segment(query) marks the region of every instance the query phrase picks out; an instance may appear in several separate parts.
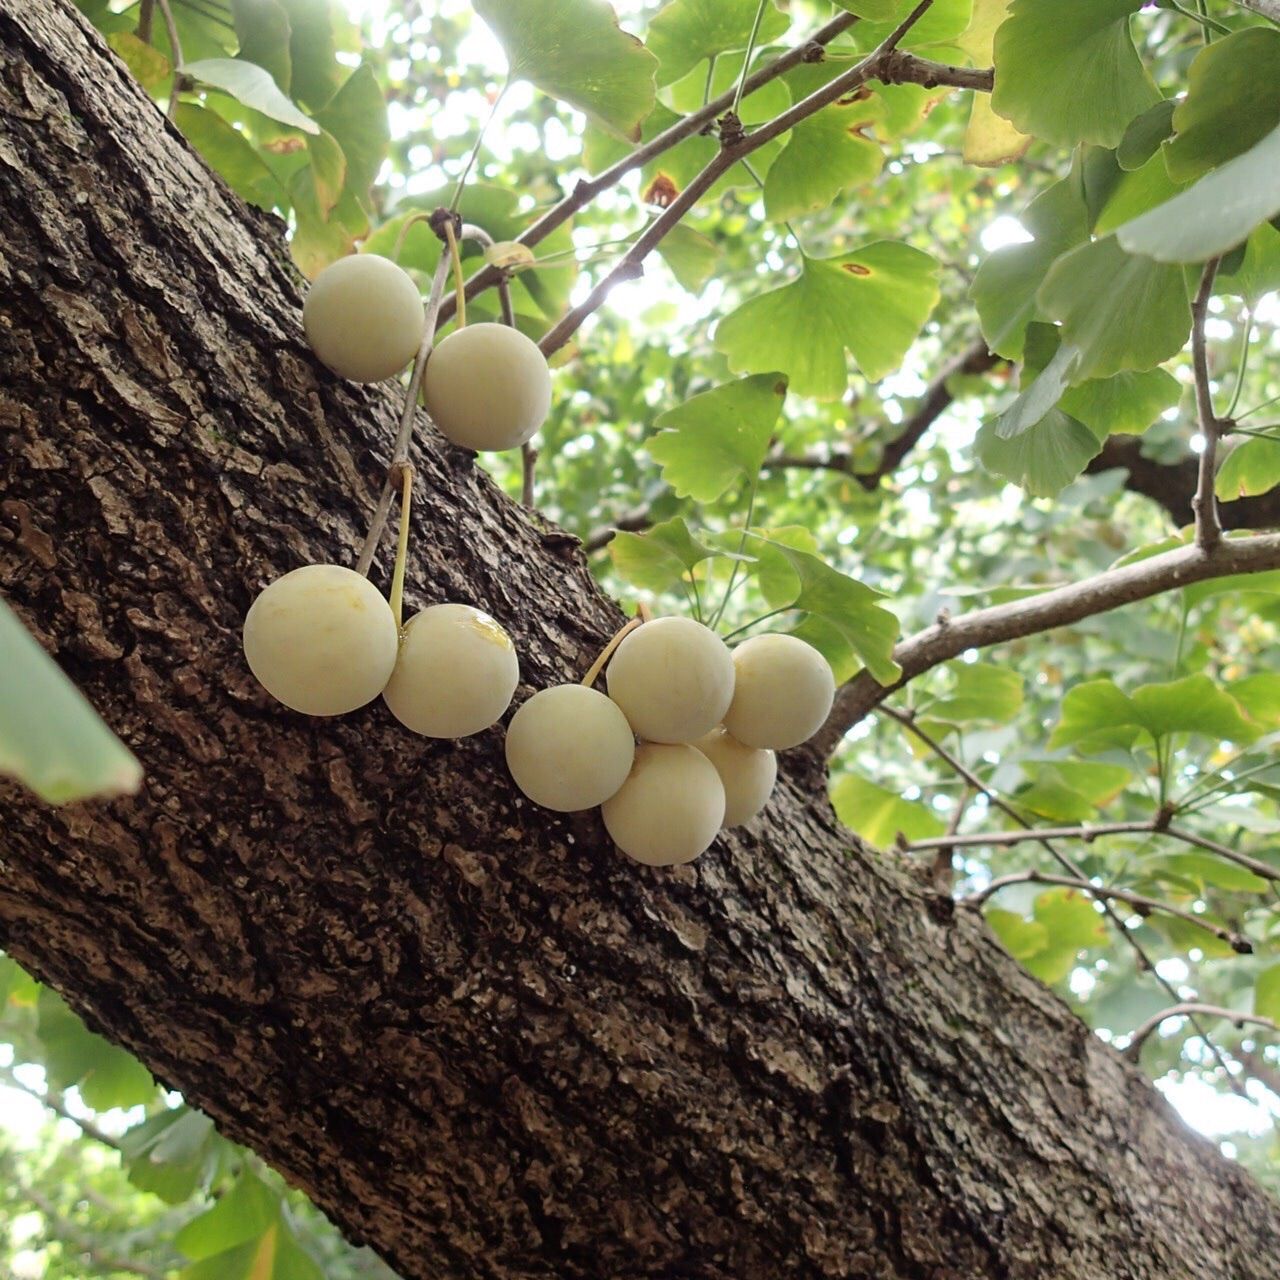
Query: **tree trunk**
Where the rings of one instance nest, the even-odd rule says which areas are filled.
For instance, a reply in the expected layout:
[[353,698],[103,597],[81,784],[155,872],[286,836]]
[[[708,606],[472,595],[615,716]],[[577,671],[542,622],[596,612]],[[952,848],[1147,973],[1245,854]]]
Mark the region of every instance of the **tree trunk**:
[[[839,1277],[1272,1280],[1280,1250],[1280,1207],[1175,1117],[1149,1084],[1001,950],[981,922],[836,825],[814,760],[798,756],[764,818],[683,870],[647,871],[615,853],[594,816],[567,821],[523,803],[504,773],[500,731],[452,744],[414,738],[378,704],[340,720],[312,721],[271,704],[244,668],[238,628],[255,591],[272,576],[310,560],[352,561],[382,478],[395,425],[393,394],[346,385],[320,369],[301,338],[298,285],[274,221],[246,209],[178,138],[67,0],[0,0],[0,587],[144,762],[148,782],[135,800],[48,810],[8,786],[0,870],[0,944],[240,1140],[249,1143],[407,1277]],[[453,598],[489,609],[516,637],[525,692],[578,673],[619,622],[572,543],[507,501],[466,456],[430,438],[414,454],[421,481],[408,588],[412,605]]]

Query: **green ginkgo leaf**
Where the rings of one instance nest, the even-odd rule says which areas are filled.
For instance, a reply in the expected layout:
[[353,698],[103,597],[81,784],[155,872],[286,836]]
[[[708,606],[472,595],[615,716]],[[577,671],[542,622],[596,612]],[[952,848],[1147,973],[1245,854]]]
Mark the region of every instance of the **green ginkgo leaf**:
[[825,210],[844,190],[870,182],[878,176],[883,164],[883,152],[878,144],[860,133],[860,126],[872,118],[862,101],[829,106],[797,125],[790,133],[785,147],[769,169],[764,188],[765,210],[769,218],[782,221]]
[[971,289],[984,337],[993,351],[1012,360],[1022,359],[1027,328],[1038,316],[1037,294],[1049,270],[1058,258],[1089,238],[1089,215],[1080,184],[1074,176],[1054,184],[1032,202],[1023,212],[1020,220],[1034,239],[995,250],[980,266]]
[[937,262],[927,254],[899,242],[879,241],[834,258],[816,259],[804,255],[801,278],[748,301],[719,323],[714,342],[736,372],[760,373],[779,370],[786,374],[793,392],[823,399],[838,399],[848,388],[848,351],[866,378],[876,381],[896,369],[926,322],[939,297]]
[[758,558],[756,577],[760,590],[772,609],[790,608],[810,615],[795,632],[816,646],[829,661],[839,683],[849,678],[857,667],[854,654],[881,684],[892,684],[901,673],[891,654],[900,631],[898,619],[880,604],[881,593],[830,566],[824,559],[772,538],[766,533],[751,533],[746,548]]
[[1216,476],[1215,487],[1218,498],[1227,502],[1268,492],[1280,483],[1280,439],[1253,438],[1236,445],[1227,455]]
[[475,0],[474,9],[492,29],[507,54],[511,78],[527,80],[548,94],[577,107],[607,129],[634,142],[639,140],[641,124],[653,107],[656,93],[655,76],[658,60],[638,38],[620,29],[613,8],[602,0]]
[[[646,46],[659,60],[658,83],[665,86],[679,79],[701,61],[728,51],[747,47],[758,8],[757,0],[672,0],[653,17],[647,33]],[[791,21],[769,0],[765,0],[756,42],[757,46],[776,39],[788,30]]]
[[94,797],[107,797],[136,792],[142,781],[142,767],[53,660],[44,651],[5,602],[0,600],[0,694],[0,775],[14,776],[48,803],[62,804]]
[[1259,26],[1239,31],[1205,47],[1190,65],[1186,95],[1171,116],[1176,135],[1165,149],[1165,159],[1171,178],[1185,184],[1252,147],[1280,123],[1280,29]]
[[1132,118],[1159,101],[1161,96],[1135,48],[1130,30],[1130,17],[1143,6],[1144,0],[1013,0],[1008,20],[997,30],[994,45],[995,77],[992,108],[1023,132],[1064,147],[1084,142],[1112,148],[1119,144]]
[[946,823],[922,804],[903,799],[898,792],[885,789],[858,774],[848,773],[835,780],[831,787],[831,799],[837,815],[843,824],[872,844],[882,847],[891,846],[900,832],[908,840],[925,839],[943,834]]
[[1276,127],[1252,148],[1210,172],[1182,193],[1120,227],[1115,236],[1128,253],[1148,256],[1160,263],[1197,263],[1222,255],[1247,240],[1254,229],[1280,215],[1280,127]]
[[786,380],[775,373],[748,377],[701,393],[655,420],[660,432],[647,443],[648,454],[662,465],[664,478],[681,498],[690,496],[701,502],[714,501],[740,480],[753,481],[760,470],[786,394]]
[[1179,680],[1141,686],[1129,697],[1111,680],[1090,681],[1073,687],[1063,700],[1059,725],[1050,739],[1050,746],[1076,745],[1087,751],[1131,743],[1140,733],[1157,742],[1175,733],[1190,733],[1212,740],[1246,744],[1258,737],[1259,729],[1243,717],[1238,703],[1209,677],[1200,673]]
[[678,586],[698,564],[724,554],[695,539],[682,518],[676,517],[654,526],[644,533],[619,532],[608,546],[615,569],[624,580],[641,589],[654,592],[668,591]]
[[227,93],[241,103],[275,120],[308,134],[319,134],[320,126],[298,109],[276,84],[269,72],[253,63],[231,58],[212,58],[182,64],[182,72],[194,80]]
[[1050,271],[1037,296],[1042,311],[1062,324],[1061,341],[1081,352],[1070,379],[1074,383],[1128,371],[1153,369],[1182,350],[1190,333],[1191,315],[1183,271],[1123,249],[1114,235],[1082,245],[1059,259]]
[[1021,486],[1033,497],[1052,497],[1079,476],[1090,460],[1101,451],[1101,443],[1089,428],[1061,410],[1054,407],[1030,427],[1011,437],[1001,437],[994,422],[984,424],[975,438],[975,452],[980,462],[991,471]]

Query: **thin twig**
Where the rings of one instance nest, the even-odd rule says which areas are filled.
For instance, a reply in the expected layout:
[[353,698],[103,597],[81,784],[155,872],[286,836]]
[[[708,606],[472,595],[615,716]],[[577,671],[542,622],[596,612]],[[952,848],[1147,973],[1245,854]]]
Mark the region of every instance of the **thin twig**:
[[598,282],[584,301],[565,315],[542,339],[539,347],[547,356],[565,345],[586,319],[598,309],[614,286],[624,280],[636,278],[643,273],[643,261],[664,237],[675,228],[719,178],[743,158],[879,74],[882,69],[888,75],[898,43],[933,4],[933,0],[922,0],[872,54],[768,123],[730,143],[724,143],[715,157],[649,226],[619,263]]
[[979,649],[1018,638],[1040,634],[1142,600],[1201,581],[1239,574],[1251,574],[1280,567],[1280,534],[1263,534],[1249,537],[1223,539],[1210,553],[1193,544],[1105,571],[1097,575],[1031,596],[943,620],[898,643],[892,656],[903,672],[893,685],[882,685],[864,669],[840,690],[827,723],[812,740],[812,749],[828,754],[836,749],[846,733],[893,692],[927,671],[971,649]]
[[1143,913],[1160,912],[1180,919],[1213,935],[1230,946],[1239,954],[1252,954],[1253,946],[1244,936],[1169,904],[1132,891],[1111,886],[1099,886],[1084,878],[1057,875],[1030,870],[1025,870],[994,879],[982,890],[961,900],[959,905],[980,909],[995,893],[1013,885],[1030,883],[1072,888],[1088,894],[1097,901],[1103,899],[1127,903]]
[[1069,827],[1040,828],[1034,827],[985,833],[952,834],[907,842],[903,847],[909,852],[978,847],[1008,847],[1029,841],[1042,839],[1079,840],[1088,843],[1103,837],[1127,834],[1161,834],[1178,841],[1204,849],[1245,868],[1262,878],[1280,883],[1280,870],[1223,845],[1155,818],[1150,820],[1092,824]]
[[[986,797],[988,803],[1008,816],[1022,828],[1029,829],[1031,825],[1017,810],[986,784],[967,766],[915,722],[913,717],[889,707],[882,707],[882,712],[899,723],[915,736],[978,793]],[[1160,974],[1152,958],[1124,921],[1105,898],[1097,899],[1104,914],[1133,951],[1141,970],[1150,973],[1172,1001],[1176,1002],[1182,998],[1170,981]],[[1243,1087],[1235,1079],[1222,1052],[1193,1017],[1197,1033],[1208,1046],[1224,1076],[1237,1094],[1245,1097]],[[1037,840],[1056,862],[1073,877],[1087,882],[1082,869],[1050,840],[1038,836]]]
[[539,454],[537,449],[532,446],[528,441],[521,446],[522,466],[522,476],[521,499],[522,505],[528,508],[532,508],[536,505],[535,498],[536,466]]
[[589,554],[599,551],[612,542],[618,532],[641,532],[649,528],[653,522],[650,510],[647,506],[635,509],[620,516],[612,525],[600,527],[589,533],[583,542],[585,552]]
[[173,82],[165,116],[172,122],[175,118],[181,82],[183,75],[182,68],[184,60],[179,33],[169,0],[157,0],[165,24],[173,65]]
[[70,1111],[62,1094],[52,1089],[42,1092],[26,1084],[10,1068],[4,1067],[0,1069],[0,1080],[7,1086],[23,1092],[36,1099],[56,1115],[73,1123],[88,1137],[101,1144],[117,1151],[121,1149],[119,1142],[91,1120],[77,1115]]
[[141,0],[139,7],[138,20],[135,32],[137,39],[146,45],[151,43],[153,27],[155,0]]
[[1232,0],[1239,6],[1260,14],[1275,22],[1280,24],[1280,0]]
[[1222,532],[1215,492],[1217,451],[1221,432],[1221,424],[1214,410],[1210,380],[1205,329],[1209,302],[1212,295],[1220,260],[1214,257],[1205,264],[1199,288],[1192,307],[1192,348],[1198,418],[1203,447],[1200,458],[1198,488],[1192,504],[1196,520],[1196,542],[1206,552],[1212,552],[1221,540]]
[[1280,1033],[1280,1026],[1270,1019],[1259,1015],[1242,1013],[1238,1011],[1200,1002],[1182,1002],[1158,1013],[1140,1025],[1131,1035],[1124,1054],[1134,1061],[1138,1061],[1144,1043],[1163,1022],[1176,1017],[1187,1017],[1192,1023],[1200,1037],[1204,1040],[1204,1033],[1196,1024],[1193,1015],[1225,1018],[1238,1027],[1246,1024],[1260,1026]]
[[164,1280],[169,1272],[138,1261],[117,1257],[104,1251],[84,1232],[62,1217],[57,1207],[41,1191],[29,1186],[17,1186],[16,1190],[19,1196],[34,1205],[44,1219],[51,1235],[85,1257],[97,1268],[109,1273],[118,1272],[146,1277],[150,1280]]

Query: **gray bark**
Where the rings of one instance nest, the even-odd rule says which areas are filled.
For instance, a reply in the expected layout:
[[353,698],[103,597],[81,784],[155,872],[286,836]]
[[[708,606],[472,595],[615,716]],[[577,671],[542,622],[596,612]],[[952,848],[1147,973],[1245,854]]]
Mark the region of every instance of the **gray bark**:
[[[244,209],[175,134],[66,0],[0,2],[0,588],[143,760],[149,780],[135,799],[51,811],[7,786],[0,860],[0,945],[315,1198],[354,1239],[369,1241],[406,1277],[839,1277],[1272,1280],[1280,1250],[1280,1207],[1176,1118],[1148,1082],[1006,956],[981,923],[836,825],[812,757],[795,757],[765,818],[683,870],[646,871],[613,852],[594,817],[566,821],[523,804],[504,774],[499,731],[454,744],[413,739],[377,705],[337,721],[309,721],[273,706],[244,669],[237,630],[254,592],[273,576],[308,560],[354,560],[394,434],[394,397],[342,384],[318,367],[301,339],[298,286],[274,222]],[[488,608],[517,638],[526,692],[577,673],[620,620],[572,544],[504,499],[467,458],[430,439],[414,452],[425,500],[416,505],[410,603],[458,599]]]

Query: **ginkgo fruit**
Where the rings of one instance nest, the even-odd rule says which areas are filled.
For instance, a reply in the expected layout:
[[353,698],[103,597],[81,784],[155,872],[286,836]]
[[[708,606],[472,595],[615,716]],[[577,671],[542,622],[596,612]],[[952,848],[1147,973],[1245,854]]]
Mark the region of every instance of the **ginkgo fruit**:
[[668,617],[646,622],[624,638],[610,661],[607,675],[609,696],[619,705],[635,732],[646,741],[669,744],[694,742],[719,725],[734,696],[734,662],[730,650],[712,630],[689,618]]
[[690,862],[709,847],[721,827],[725,812],[725,791],[715,767],[703,753],[690,745],[643,743],[636,749],[634,765],[620,790],[601,806],[606,830],[620,849],[634,860],[652,866],[668,866]]
[[621,710],[605,695],[581,684],[565,684],[540,691],[519,707],[508,727],[505,748],[509,770],[521,791],[538,805],[561,813],[593,808],[612,797],[626,781],[634,761],[635,743],[632,730]]
[[387,258],[372,254],[354,254],[339,259],[321,271],[311,285],[304,304],[303,321],[307,340],[318,358],[335,373],[357,382],[375,382],[397,375],[412,361],[421,346],[425,325],[425,307],[416,285],[405,271]]
[[405,624],[399,653],[383,695],[390,710],[406,727],[422,735],[437,738],[458,738],[477,733],[495,724],[509,706],[520,677],[514,644],[498,622],[480,610],[461,604],[441,604],[426,608]]
[[498,323],[476,323],[456,331],[441,341],[429,357],[422,388],[427,411],[439,429],[451,442],[475,451],[511,450],[527,442],[547,418],[551,402],[551,378],[546,360],[536,344],[517,329]]
[[735,689],[732,702],[723,720],[726,730],[745,746],[782,751],[806,741],[821,727],[832,707],[835,690],[834,676],[827,661],[814,647],[796,637],[783,634],[767,634],[751,638],[734,649]]
[[773,790],[777,776],[776,756],[773,751],[745,746],[722,727],[692,744],[710,760],[720,777],[726,796],[725,814],[722,825],[726,828],[742,825],[750,821],[764,808]]
[[243,648],[251,672],[271,695],[290,709],[314,716],[339,715],[356,709],[375,699],[386,686],[396,662],[398,637],[395,620],[388,602],[368,579],[351,569],[334,564],[313,564],[290,571],[266,587],[255,599],[244,621]]

